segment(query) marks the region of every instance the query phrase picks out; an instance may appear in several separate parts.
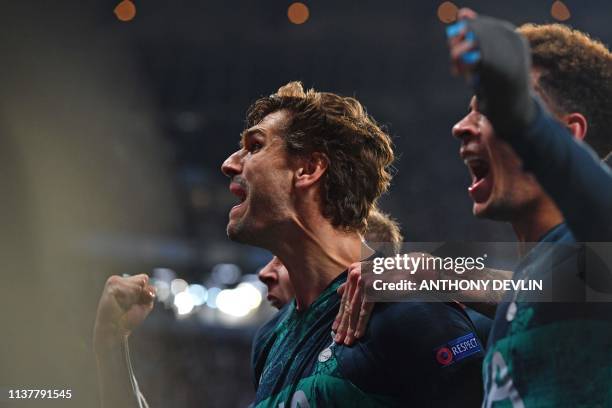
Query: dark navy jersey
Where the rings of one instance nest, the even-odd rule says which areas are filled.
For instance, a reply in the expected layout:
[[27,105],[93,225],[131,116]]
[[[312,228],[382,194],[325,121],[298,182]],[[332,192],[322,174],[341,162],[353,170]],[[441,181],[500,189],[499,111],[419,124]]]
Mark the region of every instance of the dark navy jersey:
[[476,333],[481,340],[483,344],[487,345],[488,341],[489,333],[491,329],[493,321],[492,319],[466,306],[465,310],[468,316],[472,322],[476,330]]
[[[566,222],[550,231],[542,239],[540,244],[533,248],[515,269],[514,279],[540,279],[553,284],[552,299],[568,301],[535,302],[525,299],[526,294],[508,290],[504,302],[498,306],[490,336],[483,371],[485,382],[485,407],[612,407],[612,303],[588,301],[586,296],[587,278],[597,274],[592,263],[585,265],[585,245],[575,242],[612,241],[612,172],[608,166],[599,160],[588,146],[577,140],[537,102],[537,116],[525,132],[518,132],[507,139],[521,159],[526,170],[531,171],[562,212]],[[610,272],[604,270],[597,282],[590,282],[591,287],[608,291],[610,284]]]
[[561,224],[552,230],[528,253],[515,270],[513,279],[541,279],[553,287],[551,301],[531,301],[526,293],[508,291],[503,302],[498,306],[490,337],[483,369],[485,384],[484,407],[612,407],[612,304],[608,302],[591,302],[586,296],[584,280],[584,245],[578,244],[565,224]]
[[306,311],[298,312],[292,302],[286,306],[269,322],[260,329],[254,340],[252,361],[256,383],[255,407],[304,407],[449,406],[468,407],[477,406],[482,398],[481,368],[483,347],[468,317],[460,307],[451,303],[431,303],[413,302],[376,304],[365,335],[353,346],[336,345],[332,340],[331,327],[339,307],[340,298],[336,292],[337,287],[346,280],[346,273],[342,273]]

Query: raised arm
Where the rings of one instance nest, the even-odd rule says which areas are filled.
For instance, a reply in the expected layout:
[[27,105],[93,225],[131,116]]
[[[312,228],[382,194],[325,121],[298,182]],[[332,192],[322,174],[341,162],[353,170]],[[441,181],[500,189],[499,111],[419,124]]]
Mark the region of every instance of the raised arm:
[[124,278],[117,276],[111,276],[107,281],[99,302],[94,331],[94,350],[96,355],[101,403],[102,408],[141,408],[147,406],[138,389],[135,377],[131,370],[127,340],[132,330],[141,324],[153,308],[155,293],[154,288],[150,286],[146,274]]
[[575,122],[565,126],[552,116],[533,95],[531,76],[531,58],[527,42],[510,24],[493,18],[477,16],[472,10],[460,10],[461,21],[449,29],[449,42],[453,72],[465,76],[474,88],[479,101],[479,108],[490,120],[499,136],[503,137],[515,150],[523,162],[524,167],[535,175],[541,185],[555,202],[578,241],[612,241],[612,172],[593,152],[590,148],[572,136],[582,137],[587,133],[588,121],[582,114],[585,123]]

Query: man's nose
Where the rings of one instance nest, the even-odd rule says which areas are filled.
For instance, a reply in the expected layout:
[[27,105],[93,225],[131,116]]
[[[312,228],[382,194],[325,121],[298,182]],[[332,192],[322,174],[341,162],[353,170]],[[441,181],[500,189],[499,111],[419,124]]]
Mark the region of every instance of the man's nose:
[[267,285],[273,284],[273,283],[277,282],[278,278],[277,274],[274,270],[272,263],[273,262],[270,262],[259,271],[258,276],[261,282]]
[[470,138],[477,136],[479,133],[478,119],[476,116],[479,114],[475,112],[471,112],[454,125],[452,129],[452,135],[457,138],[463,141]]
[[242,169],[241,150],[238,150],[228,157],[222,164],[221,169],[222,173],[230,178],[241,173]]

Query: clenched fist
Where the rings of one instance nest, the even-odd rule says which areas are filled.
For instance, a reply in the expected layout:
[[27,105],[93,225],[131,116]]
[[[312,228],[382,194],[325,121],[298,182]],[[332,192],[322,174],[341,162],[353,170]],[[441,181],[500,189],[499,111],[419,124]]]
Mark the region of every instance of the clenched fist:
[[98,351],[113,346],[130,334],[132,330],[141,324],[153,308],[155,295],[155,288],[149,284],[149,279],[147,275],[142,274],[128,277],[111,276],[107,280],[99,302],[94,331],[94,348]]

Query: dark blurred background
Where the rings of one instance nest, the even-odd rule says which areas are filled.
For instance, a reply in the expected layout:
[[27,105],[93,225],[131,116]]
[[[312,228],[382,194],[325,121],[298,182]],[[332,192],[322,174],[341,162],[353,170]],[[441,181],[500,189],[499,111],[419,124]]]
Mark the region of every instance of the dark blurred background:
[[[458,144],[450,135],[451,126],[466,112],[470,93],[462,81],[450,77],[443,23],[453,19],[453,4],[436,1],[309,1],[300,6],[287,1],[210,2],[189,0],[71,1],[2,2],[0,21],[0,129],[2,288],[2,351],[0,388],[72,388],[73,400],[43,403],[47,406],[96,407],[97,395],[91,335],[98,297],[109,274],[151,273],[160,294],[157,308],[131,341],[139,382],[152,407],[245,407],[253,396],[249,351],[254,329],[273,313],[254,274],[271,258],[268,252],[230,242],[224,234],[228,211],[235,201],[219,169],[223,160],[237,148],[246,109],[258,96],[268,95],[290,80],[301,80],[305,86],[357,97],[393,136],[398,158],[392,190],[381,200],[381,207],[399,220],[407,241],[514,241],[508,225],[473,219],[467,191],[470,177],[458,157]],[[563,21],[609,44],[612,40],[612,3],[607,0],[576,1],[476,0],[456,4],[517,23]]]

